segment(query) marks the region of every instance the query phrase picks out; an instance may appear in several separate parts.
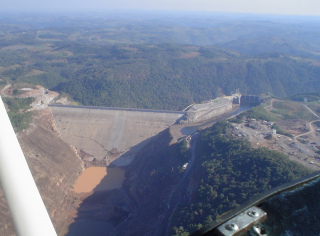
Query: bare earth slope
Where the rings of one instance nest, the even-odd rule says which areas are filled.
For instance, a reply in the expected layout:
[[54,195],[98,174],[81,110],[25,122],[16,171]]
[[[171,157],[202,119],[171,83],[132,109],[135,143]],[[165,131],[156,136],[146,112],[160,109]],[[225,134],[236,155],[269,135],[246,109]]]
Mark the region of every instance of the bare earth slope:
[[[62,206],[71,199],[68,194],[73,187],[74,182],[83,168],[81,160],[77,156],[72,147],[66,143],[60,138],[56,128],[49,109],[38,110],[33,123],[28,129],[23,131],[18,134],[19,141],[39,190],[58,234],[62,226],[67,219],[66,208]],[[6,206],[2,191],[0,192],[0,235],[15,235],[14,228]]]

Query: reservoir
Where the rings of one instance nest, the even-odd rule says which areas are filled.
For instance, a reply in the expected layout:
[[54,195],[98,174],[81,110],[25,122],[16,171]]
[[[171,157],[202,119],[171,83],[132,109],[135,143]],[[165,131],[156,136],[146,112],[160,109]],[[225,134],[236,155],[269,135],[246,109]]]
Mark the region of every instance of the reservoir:
[[89,167],[83,171],[76,181],[73,191],[77,193],[88,193],[92,191],[101,191],[110,190],[114,189],[121,188],[123,182],[125,178],[125,171],[117,167]]

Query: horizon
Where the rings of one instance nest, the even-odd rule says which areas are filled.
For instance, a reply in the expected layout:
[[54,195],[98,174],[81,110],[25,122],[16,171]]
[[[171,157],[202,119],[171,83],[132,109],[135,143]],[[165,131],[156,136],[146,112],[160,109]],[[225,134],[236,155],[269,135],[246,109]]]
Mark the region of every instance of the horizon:
[[243,20],[274,20],[279,21],[283,20],[288,22],[294,20],[310,22],[316,22],[320,21],[320,15],[304,15],[263,13],[229,12],[216,12],[202,11],[180,10],[158,10],[136,9],[104,9],[92,10],[92,9],[72,11],[68,10],[37,10],[33,11],[27,10],[8,10],[0,9],[0,19],[13,16],[14,17],[19,16],[42,17],[64,17],[75,20],[78,18],[114,18],[129,19],[134,17],[136,20],[155,19],[164,16],[172,18],[172,19],[180,17],[194,17],[206,19],[221,17],[226,17],[220,20],[238,19]]
[[306,0],[303,3],[297,0],[284,0],[280,2],[275,0],[262,0],[258,1],[250,0],[227,0],[223,2],[219,1],[214,1],[202,0],[195,2],[191,0],[174,0],[176,1],[164,0],[161,1],[157,0],[150,1],[140,0],[120,0],[116,2],[106,3],[101,0],[89,0],[67,1],[58,0],[53,2],[36,0],[3,0],[5,1],[0,3],[0,12],[15,13],[71,13],[104,12],[116,11],[133,12],[137,12],[141,11],[146,12],[174,12],[187,13],[189,12],[205,14],[252,14],[256,15],[303,16],[320,17],[320,11],[317,10],[320,8],[320,2],[315,0]]

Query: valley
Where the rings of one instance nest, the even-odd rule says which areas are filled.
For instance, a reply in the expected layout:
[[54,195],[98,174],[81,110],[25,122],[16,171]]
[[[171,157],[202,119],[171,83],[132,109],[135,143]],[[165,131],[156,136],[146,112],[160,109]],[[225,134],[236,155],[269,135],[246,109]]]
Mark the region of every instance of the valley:
[[[53,14],[45,17],[40,15],[0,15],[0,93],[35,181],[59,236],[142,235],[164,235],[185,236],[204,226],[222,218],[228,212],[275,188],[320,170],[320,67],[319,20],[312,18],[305,20],[274,16],[189,14],[175,15],[171,13],[153,14],[131,13],[121,18],[109,12],[108,14],[62,16]],[[16,234],[3,194],[0,189],[0,235],[12,236]]]
[[[51,91],[38,87],[40,92],[35,91],[24,93],[23,97],[33,96],[36,101],[41,101],[42,106],[32,103],[36,113],[29,128],[21,131],[18,137],[29,163],[37,159],[41,161],[38,165],[32,164],[36,181],[44,197],[46,203],[48,194],[57,199],[52,199],[56,204],[48,208],[55,223],[56,229],[59,235],[81,235],[80,228],[85,236],[91,227],[104,229],[117,234],[125,235],[128,228],[133,233],[135,228],[140,232],[142,226],[146,232],[152,230],[152,234],[157,235],[171,234],[173,220],[183,204],[189,205],[200,177],[199,173],[199,140],[205,131],[219,120],[228,119],[233,127],[229,134],[236,139],[248,140],[254,148],[266,148],[284,153],[293,161],[298,163],[313,171],[320,170],[320,160],[315,153],[320,142],[319,132],[317,126],[317,115],[303,104],[275,99],[266,100],[261,106],[262,110],[251,114],[248,106],[242,113],[234,114],[227,110],[226,114],[217,113],[217,116],[195,122],[175,122],[180,120],[183,113],[143,111],[97,109],[88,107],[48,106],[42,96],[50,96]],[[110,146],[110,157],[96,153],[99,149],[85,145],[95,145],[107,141],[108,134],[111,141],[105,142],[111,145],[113,140],[120,145],[128,145],[125,149],[132,151],[133,147],[140,145],[133,153],[130,162],[116,161],[122,157],[115,150],[122,146]],[[67,173],[71,176],[66,183],[66,170],[59,171],[57,178],[53,176],[45,181],[41,168],[45,168],[52,161],[62,165],[60,154],[64,157],[63,161],[72,161],[75,168]],[[122,124],[122,129],[116,126],[118,131],[123,129],[123,138],[117,141],[112,133],[114,122],[120,120],[109,116],[120,112],[126,115],[130,123],[126,125]],[[101,140],[91,144],[74,138],[80,136],[77,132],[84,132],[93,140]],[[50,194],[52,190],[51,184],[47,185],[48,181],[54,182],[57,187],[65,186],[60,195]],[[281,104],[283,118],[287,114],[294,116],[295,112],[300,114],[301,119],[279,119],[279,110]],[[272,129],[276,122],[283,132],[291,135],[276,134],[272,137]],[[186,157],[179,159],[179,148],[186,144],[184,151]],[[268,116],[260,119],[249,117],[261,116],[260,112],[267,112]],[[137,223],[140,221],[154,225],[152,229]],[[44,132],[52,135],[51,140],[40,135]],[[139,179],[149,172],[149,180],[144,179],[141,183]],[[13,226],[9,224],[3,230],[12,231]],[[2,94],[13,96],[7,93],[8,87],[2,89]],[[139,122],[139,127],[133,130],[135,122]],[[84,174],[92,168],[101,168],[92,170],[90,174]],[[136,171],[141,168],[145,169],[138,175]],[[167,123],[157,124],[165,118]],[[58,147],[59,143],[65,143],[63,148]],[[93,178],[97,178],[91,183],[86,181]],[[152,114],[157,115],[148,122]],[[59,153],[53,152],[56,148],[60,149]],[[277,120],[275,122],[270,121],[270,117]],[[54,95],[53,99],[57,99],[59,95]],[[202,108],[200,112],[207,114]],[[140,131],[144,131],[143,135],[139,135]],[[52,171],[61,167],[53,167]],[[83,225],[83,221],[91,223]],[[234,106],[233,111],[240,107]],[[290,106],[290,111],[285,109]],[[104,135],[99,137],[99,132]],[[47,156],[48,160],[41,157]]]

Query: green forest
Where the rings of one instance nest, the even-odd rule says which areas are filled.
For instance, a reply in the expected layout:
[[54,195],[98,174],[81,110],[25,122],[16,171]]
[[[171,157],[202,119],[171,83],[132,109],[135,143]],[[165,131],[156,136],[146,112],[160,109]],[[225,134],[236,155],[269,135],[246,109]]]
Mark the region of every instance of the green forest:
[[[178,15],[167,13],[158,13],[153,15],[133,13],[119,18],[112,14],[98,14],[93,17],[73,15],[66,17],[55,16],[45,17],[38,15],[2,15],[0,29],[0,84],[10,83],[14,84],[24,82],[42,85],[48,89],[67,93],[77,104],[104,106],[179,110],[192,103],[196,103],[223,95],[228,95],[239,87],[241,94],[253,94],[270,93],[279,97],[284,97],[307,93],[317,93],[320,88],[320,56],[319,32],[316,22],[291,22],[291,19],[268,17],[235,17],[216,15]],[[301,101],[301,95],[293,98]]]
[[69,94],[76,102],[85,105],[120,107],[129,107],[178,110],[192,103],[198,103],[224,94],[228,95],[238,87],[243,94],[258,94],[270,92],[277,96],[284,97],[293,95],[303,92],[314,92],[320,89],[319,77],[320,67],[314,66],[309,62],[304,60],[295,60],[288,56],[279,58],[259,59],[235,54],[230,51],[212,46],[194,47],[186,45],[171,44],[115,45],[91,45],[76,43],[57,42],[52,45],[42,48],[35,45],[17,50],[0,50],[0,63],[6,67],[0,71],[0,77],[10,83],[24,83],[39,84],[49,89]]
[[234,138],[229,134],[231,126],[228,122],[222,121],[204,131],[201,136],[197,150],[197,154],[200,162],[198,171],[202,174],[197,188],[192,197],[191,202],[185,205],[181,205],[172,218],[173,235],[187,235],[205,225],[212,223],[222,214],[246,202],[256,195],[303,176],[311,173],[303,167],[289,160],[287,156],[281,153],[264,148],[253,149],[248,141]]
[[10,120],[15,131],[16,132],[17,132],[23,129],[26,129],[32,121],[32,117],[33,113],[31,112],[27,112],[27,109],[30,108],[30,104],[32,103],[34,99],[29,97],[30,98],[4,98],[3,100],[7,105],[9,110],[8,113]]
[[[19,99],[13,97],[21,92],[17,87],[41,85],[47,89],[61,93],[80,105],[171,110],[182,110],[188,105],[231,94],[239,88],[241,94],[268,95],[281,98],[287,97],[293,101],[302,102],[307,98],[311,109],[320,114],[320,32],[319,21],[308,20],[303,21],[274,17],[215,15],[185,15],[165,13],[157,15],[132,14],[120,17],[110,12],[89,17],[85,15],[18,15],[0,14],[0,88],[12,83],[13,93],[4,99],[10,111],[8,113],[16,132],[28,127],[34,114],[27,111],[33,98]],[[157,135],[159,142],[151,142],[143,149],[147,155],[141,152],[126,170],[126,178],[122,191],[127,188],[137,204],[136,209],[141,209],[148,213],[133,211],[136,215],[126,222],[135,226],[150,219],[152,228],[155,219],[160,224],[159,219],[173,208],[174,212],[170,217],[170,234],[178,236],[187,235],[205,225],[212,223],[226,212],[239,206],[256,196],[275,187],[309,174],[310,171],[292,161],[284,154],[264,148],[253,149],[249,141],[231,136],[232,123],[242,123],[245,118],[277,122],[273,126],[277,133],[293,137],[280,128],[282,119],[314,119],[313,115],[306,115],[304,107],[294,109],[292,104],[275,101],[273,110],[267,112],[261,105],[248,110],[229,120],[220,122],[209,128],[198,131],[196,147],[190,153],[190,143],[185,140],[172,145],[166,142],[172,138],[168,129]],[[167,204],[177,196],[173,193],[185,193],[175,188],[186,174],[184,165],[189,162],[195,149],[196,160],[189,172],[190,197],[181,196],[180,205]],[[319,128],[320,122],[314,122]],[[156,214],[159,218],[152,219]]]

